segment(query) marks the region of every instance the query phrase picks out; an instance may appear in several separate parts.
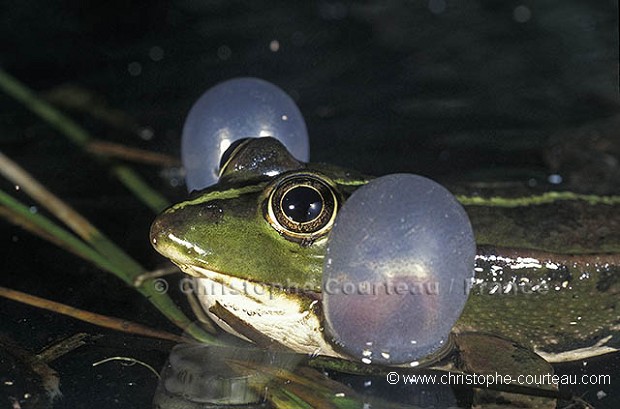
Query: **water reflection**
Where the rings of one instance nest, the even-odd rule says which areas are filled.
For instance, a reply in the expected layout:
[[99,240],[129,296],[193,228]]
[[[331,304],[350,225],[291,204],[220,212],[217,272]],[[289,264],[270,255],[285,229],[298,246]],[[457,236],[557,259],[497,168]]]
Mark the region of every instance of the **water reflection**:
[[293,370],[302,359],[301,355],[281,353],[253,348],[208,346],[203,344],[182,344],[174,347],[161,374],[161,379],[154,398],[154,407],[163,409],[182,408],[223,407],[229,408],[236,405],[250,405],[243,407],[250,408],[265,407],[266,394],[269,383],[274,377],[260,370],[261,366],[281,370]]
[[[303,355],[271,351],[249,347],[224,347],[199,344],[182,344],[174,347],[163,370],[153,401],[153,406],[158,409],[234,408],[241,406],[246,408],[294,407],[304,401],[316,408],[328,404],[337,405],[348,402],[356,407],[421,408],[457,408],[457,400],[451,387],[447,385],[429,384],[412,385],[404,382],[396,383],[386,381],[385,375],[355,375],[322,372],[303,365],[308,358]],[[424,370],[417,372],[421,376],[435,374],[439,371]]]

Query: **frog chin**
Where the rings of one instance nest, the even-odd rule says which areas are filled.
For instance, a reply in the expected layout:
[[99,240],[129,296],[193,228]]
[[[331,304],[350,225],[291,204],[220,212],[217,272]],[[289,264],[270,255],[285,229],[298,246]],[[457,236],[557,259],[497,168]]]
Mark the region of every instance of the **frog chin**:
[[[313,355],[322,355],[340,358],[346,358],[334,349],[325,338],[320,317],[320,302],[316,294],[300,293],[291,294],[289,290],[267,284],[249,281],[196,266],[180,265],[179,267],[186,273],[194,277],[192,289],[194,295],[210,318],[226,331],[245,340],[258,343],[250,334],[260,334],[271,341],[295,352]],[[242,334],[237,329],[241,327],[250,330]],[[231,325],[231,316],[235,322]]]

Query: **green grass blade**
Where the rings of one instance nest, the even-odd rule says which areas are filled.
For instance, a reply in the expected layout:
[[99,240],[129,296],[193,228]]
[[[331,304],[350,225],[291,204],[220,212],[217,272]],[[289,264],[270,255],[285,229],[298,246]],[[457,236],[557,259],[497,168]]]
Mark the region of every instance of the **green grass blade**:
[[[46,101],[40,98],[30,89],[0,68],[0,89],[21,103],[55,128],[67,138],[89,154],[92,154],[87,148],[89,143],[95,140],[87,131]],[[131,192],[156,213],[168,206],[167,200],[156,191],[151,188],[143,181],[141,177],[130,168],[107,161],[110,165],[112,172]],[[94,155],[98,159],[103,160],[104,156]]]
[[94,264],[103,270],[107,271],[116,275],[122,274],[120,270],[112,263],[78,238],[46,217],[40,214],[31,212],[29,207],[20,202],[5,192],[0,189],[0,204],[6,207],[7,211],[3,211],[2,215],[9,220],[21,225],[25,228],[43,238],[48,240]]
[[[0,173],[13,183],[18,186],[38,203],[53,214],[66,225],[85,242],[89,244],[100,256],[106,260],[107,270],[111,272],[129,285],[135,288],[134,283],[136,278],[146,272],[144,268],[107,237],[80,214],[50,192],[23,169],[0,152]],[[163,314],[176,325],[183,329],[198,340],[209,343],[220,344],[217,340],[189,320],[167,294],[158,289],[153,280],[146,280],[137,290],[144,296]],[[60,233],[55,230],[49,232],[54,235]],[[67,240],[67,235],[63,235],[60,240]],[[26,217],[25,213],[21,214]]]

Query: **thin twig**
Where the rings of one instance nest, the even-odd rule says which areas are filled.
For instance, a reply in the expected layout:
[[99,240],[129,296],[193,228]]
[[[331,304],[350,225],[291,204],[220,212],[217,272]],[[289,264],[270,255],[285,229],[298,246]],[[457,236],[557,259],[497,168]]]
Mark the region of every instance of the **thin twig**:
[[29,208],[5,192],[0,189],[0,215],[11,222],[18,225],[36,235],[94,264],[104,270],[116,274],[123,274],[120,270],[106,258],[102,256],[90,246],[46,217],[38,213],[32,213]]
[[83,239],[90,242],[98,232],[89,222],[78,213],[50,192],[22,168],[1,152],[0,153],[0,174],[24,191],[41,205],[46,208],[68,226]]
[[102,335],[92,336],[86,333],[78,333],[53,344],[47,347],[36,355],[37,357],[45,362],[51,362],[82,346],[86,345],[90,340],[99,338]]
[[183,337],[147,327],[133,322],[86,311],[60,303],[42,298],[18,291],[3,287],[0,287],[0,296],[15,301],[71,317],[95,325],[131,334],[161,339],[177,342],[185,343],[189,340]]
[[[79,236],[93,247],[101,256],[109,261],[113,266],[112,271],[116,276],[132,286],[136,277],[143,273],[145,269],[113,242],[77,212],[50,192],[23,169],[0,152],[0,173],[19,187],[68,226]],[[143,295],[170,320],[175,324],[199,340],[214,344],[221,344],[214,337],[208,334],[200,327],[191,322],[168,295],[159,291],[152,281],[150,281],[136,289]]]
[[88,151],[96,154],[120,159],[133,162],[161,166],[180,166],[179,160],[169,155],[159,153],[136,148],[121,144],[98,140],[96,141],[91,141],[87,146]]
[[[58,130],[71,141],[86,151],[88,144],[95,139],[87,131],[43,99],[38,97],[35,93],[6,72],[0,68],[0,89],[23,104],[32,111]],[[112,163],[108,163],[112,172],[135,196],[139,198],[149,207],[157,213],[169,205],[167,200],[145,183],[140,176],[131,169],[125,166]],[[95,155],[96,158],[103,159],[101,155]]]
[[150,365],[142,361],[129,357],[115,356],[98,361],[93,363],[92,366],[94,367],[105,363],[114,361],[129,362],[131,365],[138,364],[146,368],[150,371],[159,379],[161,378],[158,372]]

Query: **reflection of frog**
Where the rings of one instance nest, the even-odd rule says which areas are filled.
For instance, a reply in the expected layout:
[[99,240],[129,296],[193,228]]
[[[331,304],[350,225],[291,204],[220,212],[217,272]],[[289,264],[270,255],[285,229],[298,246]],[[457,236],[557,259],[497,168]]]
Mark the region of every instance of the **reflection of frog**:
[[[169,208],[156,219],[151,230],[152,243],[159,252],[173,261],[186,273],[197,278],[195,291],[208,314],[224,329],[262,345],[281,345],[298,352],[350,359],[331,344],[331,339],[323,330],[321,311],[321,276],[327,236],[339,207],[357,187],[367,183],[369,178],[332,166],[298,162],[276,141],[269,137],[242,142],[230,148],[224,158],[219,183],[194,194],[187,200]],[[498,335],[534,350],[550,362],[573,360],[614,351],[620,347],[620,296],[620,200],[615,197],[602,198],[553,193],[523,197],[514,191],[508,196],[485,197],[483,188],[474,196],[456,195],[465,207],[476,233],[478,248],[472,294],[452,333],[476,332]],[[572,215],[569,224],[575,228],[566,232],[566,215]],[[308,211],[295,213],[295,205]],[[554,228],[539,229],[541,223]]]

